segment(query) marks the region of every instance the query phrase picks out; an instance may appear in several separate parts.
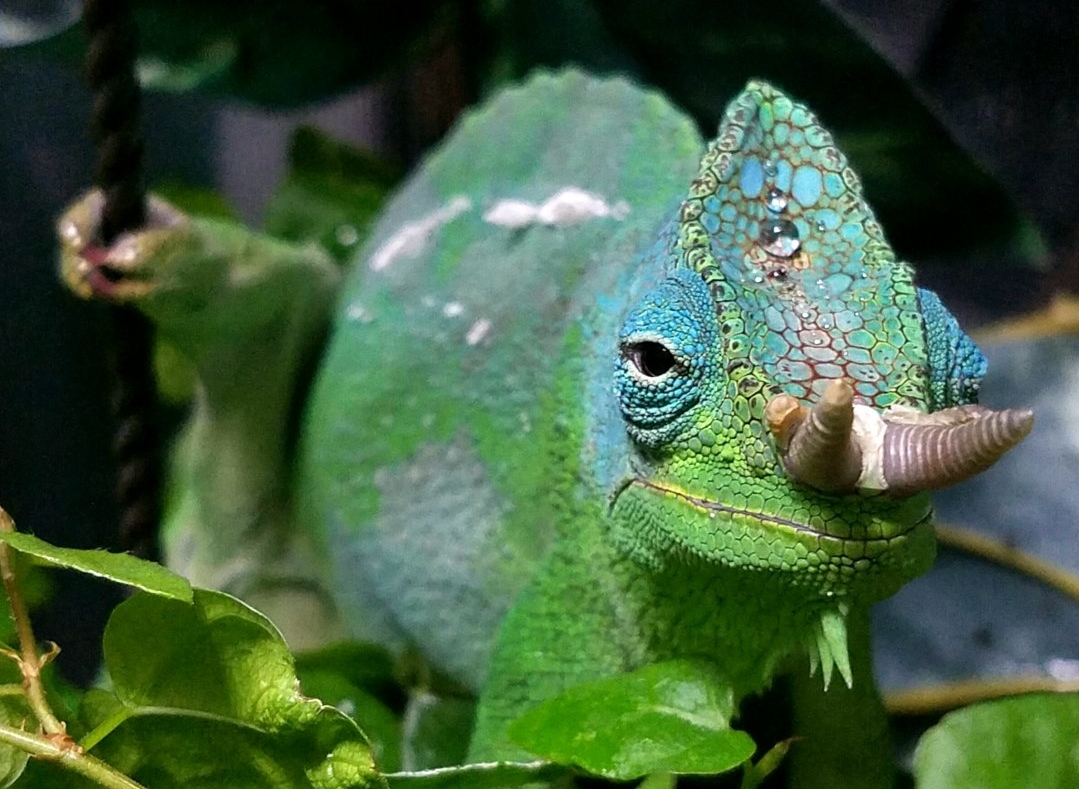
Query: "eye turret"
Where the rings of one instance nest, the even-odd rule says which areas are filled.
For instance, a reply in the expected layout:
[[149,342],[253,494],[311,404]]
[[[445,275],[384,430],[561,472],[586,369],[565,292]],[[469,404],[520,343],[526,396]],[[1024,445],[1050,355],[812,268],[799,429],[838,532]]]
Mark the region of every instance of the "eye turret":
[[641,445],[654,449],[669,443],[693,428],[691,412],[702,399],[704,389],[716,374],[715,362],[717,341],[716,319],[707,287],[696,273],[684,271],[673,275],[643,297],[627,318],[620,335],[620,351],[616,361],[615,378],[620,407],[630,436]]

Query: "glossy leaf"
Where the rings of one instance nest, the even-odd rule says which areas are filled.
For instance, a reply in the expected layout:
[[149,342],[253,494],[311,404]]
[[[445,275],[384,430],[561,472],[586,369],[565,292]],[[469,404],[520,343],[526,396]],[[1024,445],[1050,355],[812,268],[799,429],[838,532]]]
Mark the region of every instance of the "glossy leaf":
[[731,691],[710,665],[682,659],[649,666],[632,673],[579,686],[542,703],[511,725],[510,735],[520,747],[557,763],[575,765],[593,773],[617,780],[627,780],[656,772],[683,774],[715,774],[738,767],[751,757],[756,747],[747,733],[731,729],[728,723],[735,710]]
[[267,203],[264,232],[296,243],[317,242],[339,261],[346,261],[366,238],[371,225],[387,194],[397,180],[397,172],[373,155],[339,142],[313,128],[303,126],[294,135],[290,146],[288,175]]
[[336,708],[358,722],[371,744],[375,761],[381,771],[396,771],[401,769],[401,723],[399,718],[381,701],[354,684],[341,674],[326,670],[298,671],[302,693]]
[[385,776],[390,789],[511,789],[551,781],[557,777],[566,775],[566,769],[544,762],[519,763],[502,762],[470,764],[458,767],[449,767],[426,770],[394,773]]
[[916,749],[914,760],[917,789],[957,789],[968,787],[983,789],[1062,789],[1079,785],[1079,749],[1076,745],[1079,728],[1079,694],[1035,694],[979,704],[949,714],[923,736]]
[[[291,0],[189,0],[181,4],[164,0],[138,0],[134,8],[139,35],[139,77],[147,88],[166,91],[198,91],[227,95],[268,106],[293,107],[328,98],[351,87],[377,78],[420,50],[431,37],[445,0],[416,0],[407,4],[378,4],[365,0],[312,0],[300,4]],[[35,47],[74,62],[84,57],[85,39],[79,26]]]
[[134,587],[152,594],[181,601],[190,601],[192,597],[192,587],[184,578],[155,563],[140,559],[128,554],[111,553],[107,551],[65,548],[55,546],[30,534],[11,532],[0,532],[0,541],[5,542],[18,552],[35,557],[38,561],[53,567],[74,570]]
[[465,761],[475,713],[475,701],[465,698],[442,697],[427,693],[420,693],[410,701],[405,720],[405,734],[403,744],[405,765],[412,770],[429,769],[461,763]]
[[213,789],[234,786],[279,788],[308,784],[317,789],[364,789],[384,785],[375,770],[369,743],[353,721],[338,710],[301,695],[289,650],[272,624],[257,612],[223,593],[195,590],[193,605],[142,593],[116,607],[104,637],[105,660],[115,694],[93,693],[83,702],[87,725],[95,728],[88,737],[94,753],[141,782],[159,788],[202,786]]

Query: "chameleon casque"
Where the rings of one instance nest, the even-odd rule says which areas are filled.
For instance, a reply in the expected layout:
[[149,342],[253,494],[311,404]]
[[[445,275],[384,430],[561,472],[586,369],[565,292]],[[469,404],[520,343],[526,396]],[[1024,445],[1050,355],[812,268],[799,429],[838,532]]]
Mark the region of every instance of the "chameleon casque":
[[[735,700],[766,687],[789,655],[803,653],[856,686],[871,683],[847,657],[847,625],[930,565],[934,551],[928,491],[982,471],[1029,431],[1031,413],[973,406],[986,362],[936,296],[913,285],[911,267],[895,258],[843,153],[809,110],[763,82],[752,82],[728,106],[715,141],[704,147],[690,121],[660,97],[625,82],[568,73],[538,76],[470,115],[392,201],[350,270],[342,273],[321,249],[284,244],[233,224],[189,217],[154,200],[148,227],[103,249],[93,243],[102,197],[85,197],[60,221],[64,278],[77,293],[137,305],[197,367],[199,385],[191,421],[176,449],[165,535],[167,561],[198,583],[232,590],[271,613],[295,644],[346,635],[418,647],[432,664],[481,694],[471,758],[516,757],[506,727],[530,706],[572,685],[676,657],[709,660]],[[309,393],[300,379],[311,357],[321,361]],[[289,435],[289,415],[302,408],[298,440]]]

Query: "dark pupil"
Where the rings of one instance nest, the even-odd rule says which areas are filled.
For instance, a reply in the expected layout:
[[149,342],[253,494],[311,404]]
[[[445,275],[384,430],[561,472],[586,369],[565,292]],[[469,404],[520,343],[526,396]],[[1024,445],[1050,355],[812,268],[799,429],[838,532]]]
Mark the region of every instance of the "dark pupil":
[[649,377],[658,377],[664,374],[674,367],[675,359],[669,350],[658,342],[646,341],[632,345],[629,350],[631,359],[642,375]]

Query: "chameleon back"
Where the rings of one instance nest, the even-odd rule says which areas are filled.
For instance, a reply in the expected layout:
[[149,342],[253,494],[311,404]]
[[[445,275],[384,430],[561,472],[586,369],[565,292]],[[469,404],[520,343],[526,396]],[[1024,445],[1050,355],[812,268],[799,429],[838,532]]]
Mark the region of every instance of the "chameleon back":
[[494,630],[554,536],[561,496],[597,495],[586,479],[558,480],[559,470],[576,468],[582,447],[570,445],[564,425],[579,418],[584,398],[567,390],[571,369],[583,364],[591,324],[617,320],[643,273],[633,269],[676,209],[704,147],[691,122],[659,97],[618,80],[601,81],[569,73],[536,78],[525,88],[505,93],[482,111],[469,117],[393,200],[346,284],[327,353],[308,408],[299,482],[301,523],[316,525],[331,571],[331,583],[352,634],[397,643],[418,642],[436,665],[476,689],[482,681]]

